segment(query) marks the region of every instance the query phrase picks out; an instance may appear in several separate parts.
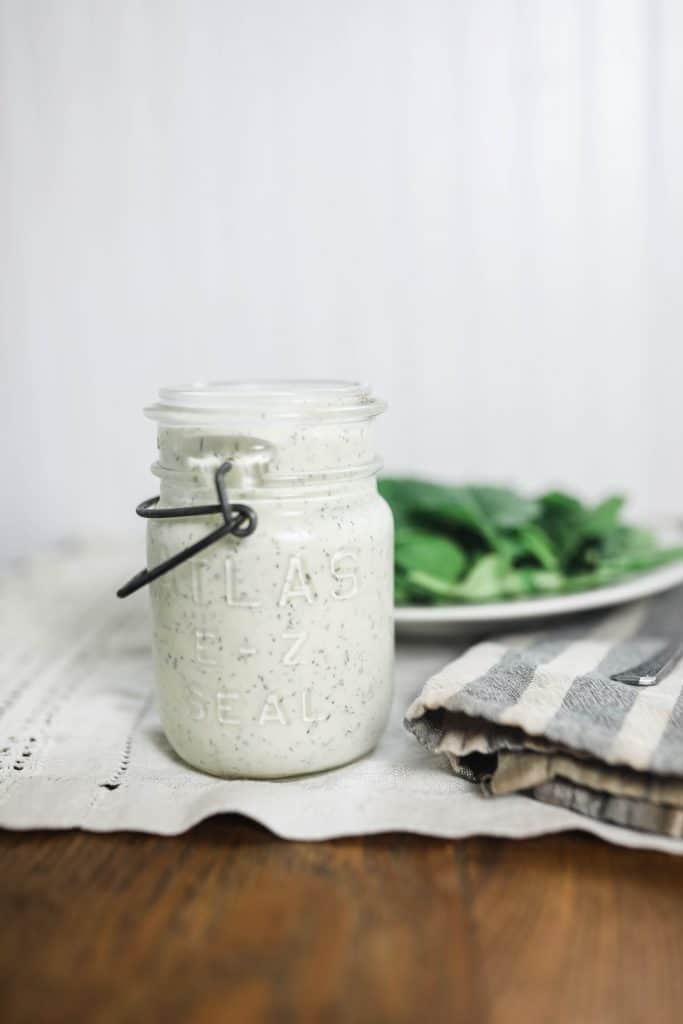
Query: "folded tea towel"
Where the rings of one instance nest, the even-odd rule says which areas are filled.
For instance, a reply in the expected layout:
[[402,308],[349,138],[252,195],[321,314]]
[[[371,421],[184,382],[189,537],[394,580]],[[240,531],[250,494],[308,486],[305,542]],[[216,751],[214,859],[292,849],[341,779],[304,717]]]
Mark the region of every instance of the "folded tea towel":
[[610,676],[631,667],[662,650],[663,645],[683,636],[683,587],[657,597],[610,612],[576,618],[560,626],[535,634],[514,635],[477,642],[430,679],[406,713],[406,726],[429,750],[446,755],[455,773],[479,783],[490,796],[518,792],[607,821],[677,837],[683,836],[683,660],[658,684],[644,689],[613,681]]

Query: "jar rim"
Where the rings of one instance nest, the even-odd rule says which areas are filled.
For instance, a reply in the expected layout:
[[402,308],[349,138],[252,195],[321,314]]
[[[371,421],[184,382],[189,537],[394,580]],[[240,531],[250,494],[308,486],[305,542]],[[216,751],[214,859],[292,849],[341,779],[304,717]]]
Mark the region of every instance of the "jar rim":
[[386,404],[374,396],[368,386],[355,381],[328,379],[264,379],[202,381],[160,388],[158,401],[144,409],[146,417],[167,425],[199,424],[203,421],[214,423],[222,419],[264,417],[304,419],[315,418],[346,420],[370,418],[384,411]]

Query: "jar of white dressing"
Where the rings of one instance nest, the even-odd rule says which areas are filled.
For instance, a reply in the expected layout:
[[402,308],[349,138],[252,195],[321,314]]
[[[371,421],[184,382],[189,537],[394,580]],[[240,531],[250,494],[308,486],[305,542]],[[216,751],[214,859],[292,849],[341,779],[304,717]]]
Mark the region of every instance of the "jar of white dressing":
[[386,723],[392,694],[393,628],[393,529],[391,513],[375,487],[379,463],[373,437],[374,420],[385,406],[358,384],[333,381],[228,381],[161,390],[159,402],[145,411],[158,425],[159,458],[152,471],[160,478],[160,499],[148,527],[148,574],[222,525],[220,514],[177,514],[214,503],[220,474],[232,509],[245,508],[252,518],[248,537],[229,532],[151,582],[156,687],[162,724],[170,743],[185,762],[220,776],[274,777],[313,772],[350,762],[374,748]]

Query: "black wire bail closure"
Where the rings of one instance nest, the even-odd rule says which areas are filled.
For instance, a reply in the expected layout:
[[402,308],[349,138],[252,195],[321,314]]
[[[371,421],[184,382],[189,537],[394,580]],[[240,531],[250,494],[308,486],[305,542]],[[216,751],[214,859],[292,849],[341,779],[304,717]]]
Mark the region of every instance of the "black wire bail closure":
[[198,541],[151,569],[145,568],[134,576],[117,591],[118,598],[124,598],[168,572],[222,538],[228,535],[244,538],[252,534],[257,527],[257,515],[251,507],[243,504],[230,504],[225,477],[232,467],[232,462],[228,460],[219,466],[215,473],[215,483],[219,504],[159,509],[155,507],[160,499],[159,495],[145,500],[137,506],[136,513],[143,518],[162,519],[212,515],[221,512],[224,521],[222,525]]

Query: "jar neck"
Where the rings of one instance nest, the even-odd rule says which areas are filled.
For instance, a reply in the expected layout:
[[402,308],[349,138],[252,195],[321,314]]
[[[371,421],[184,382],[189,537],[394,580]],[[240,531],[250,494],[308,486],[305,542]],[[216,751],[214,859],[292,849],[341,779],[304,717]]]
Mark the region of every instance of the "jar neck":
[[159,458],[152,470],[163,480],[174,479],[187,486],[204,489],[213,486],[213,477],[218,466],[229,460],[232,464],[230,475],[232,486],[241,490],[296,488],[304,486],[335,485],[374,476],[380,467],[374,441],[374,420],[368,419],[345,423],[310,420],[275,421],[265,418],[260,422],[215,428],[167,426],[160,424],[158,435]]
[[[232,469],[225,478],[230,501],[246,503],[289,500],[322,500],[331,501],[348,499],[355,495],[377,493],[376,475],[374,471],[361,476],[357,474],[343,476],[336,479],[308,478],[298,481],[279,481],[275,484],[250,482],[234,477]],[[185,474],[170,472],[156,464],[151,468],[160,480],[160,507],[175,507],[189,505],[215,504],[217,500],[214,473],[203,473]]]

